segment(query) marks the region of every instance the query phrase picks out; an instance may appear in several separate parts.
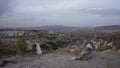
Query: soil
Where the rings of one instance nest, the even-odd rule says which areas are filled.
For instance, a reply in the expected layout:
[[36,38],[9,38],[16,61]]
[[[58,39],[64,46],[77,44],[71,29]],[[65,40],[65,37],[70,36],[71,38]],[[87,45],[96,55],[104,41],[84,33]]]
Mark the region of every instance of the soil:
[[93,53],[93,57],[89,60],[88,61],[72,60],[71,58],[75,57],[75,55],[64,54],[52,53],[40,55],[36,55],[30,54],[32,55],[17,56],[19,55],[10,58],[4,59],[0,59],[3,60],[12,60],[16,62],[17,63],[9,63],[2,67],[0,68],[120,68],[120,56],[118,55],[114,55],[110,53],[95,53],[97,52]]

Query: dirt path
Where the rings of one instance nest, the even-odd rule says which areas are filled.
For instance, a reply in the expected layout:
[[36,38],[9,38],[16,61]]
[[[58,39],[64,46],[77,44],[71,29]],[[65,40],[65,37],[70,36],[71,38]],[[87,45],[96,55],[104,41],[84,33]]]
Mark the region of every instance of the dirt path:
[[50,53],[52,54],[46,54],[39,56],[34,55],[21,57],[20,56],[16,56],[8,59],[13,60],[14,60],[18,63],[14,64],[10,64],[10,63],[3,67],[0,68],[120,68],[120,56],[116,55],[109,54],[103,53],[94,53],[94,55],[92,59],[88,61],[81,61],[75,60],[71,60],[72,57],[74,57],[74,55],[64,55],[56,54]]

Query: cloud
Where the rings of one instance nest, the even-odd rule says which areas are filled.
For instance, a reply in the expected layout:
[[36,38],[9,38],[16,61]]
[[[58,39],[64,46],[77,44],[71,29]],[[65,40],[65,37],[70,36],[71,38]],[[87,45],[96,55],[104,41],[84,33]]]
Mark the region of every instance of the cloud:
[[0,15],[4,14],[5,13],[10,11],[10,0],[0,0]]
[[[120,7],[119,9],[120,4],[116,4],[119,3],[119,0],[98,0],[100,1],[94,0],[0,0],[0,27],[14,27],[19,26],[17,27],[23,26],[35,26],[52,25],[60,25],[77,26],[90,26],[94,25],[115,24],[119,24],[120,18]],[[104,1],[104,5],[103,3]]]
[[[82,7],[84,5],[85,1],[81,0],[62,0],[54,2],[55,1],[55,0],[54,1],[52,0],[53,1],[53,2],[47,3],[47,4],[43,2],[44,4],[35,5],[38,3],[30,5],[27,3],[32,3],[26,0],[24,1],[25,3],[24,4],[22,3],[18,6],[14,8],[14,11],[20,13],[39,13],[48,12],[48,14],[50,10],[50,12],[53,11],[58,11],[56,12],[61,11],[63,11],[71,9],[79,8],[80,5]],[[32,0],[30,0],[34,3],[36,3]],[[38,1],[40,0],[36,0],[34,1]]]
[[118,8],[90,8],[86,9],[88,8],[86,8],[80,9],[80,12],[87,13],[100,16],[119,16],[120,18],[120,9]]
[[57,9],[67,9],[76,8],[77,6],[77,9],[80,5],[81,7],[85,4],[86,0],[82,1],[84,0],[64,0],[60,2],[56,4],[55,4],[51,6]]

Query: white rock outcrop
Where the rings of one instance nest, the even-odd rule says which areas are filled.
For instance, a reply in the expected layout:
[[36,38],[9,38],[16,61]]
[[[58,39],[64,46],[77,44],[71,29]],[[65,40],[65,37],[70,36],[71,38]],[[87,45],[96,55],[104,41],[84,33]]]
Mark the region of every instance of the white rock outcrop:
[[39,43],[36,43],[36,52],[38,55],[42,54],[42,51],[40,47]]

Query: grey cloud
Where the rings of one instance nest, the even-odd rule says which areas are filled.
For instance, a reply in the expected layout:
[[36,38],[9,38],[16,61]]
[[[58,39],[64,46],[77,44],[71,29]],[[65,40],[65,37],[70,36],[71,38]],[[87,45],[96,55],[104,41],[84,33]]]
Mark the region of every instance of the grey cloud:
[[9,11],[10,9],[10,1],[12,0],[0,0],[0,16],[5,13]]
[[79,10],[81,11],[81,12],[93,14],[97,15],[106,16],[120,16],[120,9],[116,8],[111,8],[107,9],[101,8],[96,8],[88,9],[84,8]]

